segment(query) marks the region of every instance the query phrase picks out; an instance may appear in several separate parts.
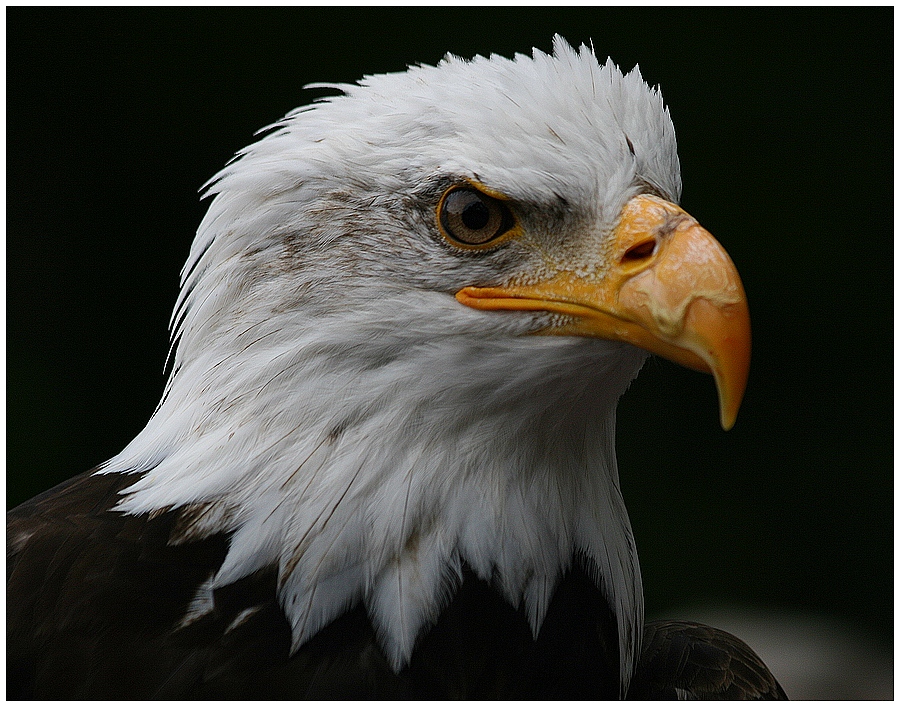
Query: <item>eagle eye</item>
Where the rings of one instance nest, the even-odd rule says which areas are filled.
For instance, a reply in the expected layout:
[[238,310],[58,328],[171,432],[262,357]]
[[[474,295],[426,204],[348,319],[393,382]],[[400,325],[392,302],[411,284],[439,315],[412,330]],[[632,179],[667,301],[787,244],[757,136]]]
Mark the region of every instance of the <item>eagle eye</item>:
[[438,221],[442,232],[447,239],[456,245],[479,246],[488,245],[511,229],[515,224],[515,220],[509,209],[503,201],[484,193],[477,188],[467,187],[454,187],[445,192],[438,206]]

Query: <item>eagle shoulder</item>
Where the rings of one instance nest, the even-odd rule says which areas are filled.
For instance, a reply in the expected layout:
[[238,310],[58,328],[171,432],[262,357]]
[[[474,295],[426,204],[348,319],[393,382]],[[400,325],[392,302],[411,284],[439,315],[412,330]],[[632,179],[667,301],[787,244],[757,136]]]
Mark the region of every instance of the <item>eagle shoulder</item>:
[[704,699],[721,700],[787,700],[787,696],[778,682],[756,653],[742,641],[729,633],[698,623],[683,621],[658,621],[645,624],[642,653],[635,677],[628,694],[629,699],[646,700]]

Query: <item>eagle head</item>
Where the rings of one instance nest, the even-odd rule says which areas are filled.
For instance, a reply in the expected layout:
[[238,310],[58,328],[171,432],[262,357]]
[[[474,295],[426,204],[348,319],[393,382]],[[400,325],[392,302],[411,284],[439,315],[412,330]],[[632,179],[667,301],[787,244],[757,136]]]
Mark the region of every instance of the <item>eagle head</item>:
[[588,568],[616,616],[624,683],[634,667],[644,618],[640,570],[619,484],[614,451],[615,406],[650,351],[715,375],[724,426],[733,424],[748,372],[749,322],[741,281],[723,248],[677,205],[682,186],[674,130],[660,93],[646,85],[637,69],[628,73],[556,38],[553,53],[444,61],[335,87],[340,93],[290,113],[213,178],[208,193],[213,199],[191,248],[173,321],[174,365],[162,401],[143,432],[100,471],[136,474],[117,508],[127,514],[189,509],[191,519],[174,543],[226,530],[231,539],[225,562],[204,586],[209,592],[265,567],[277,568],[279,598],[298,647],[351,605],[364,603],[393,668],[407,664],[416,641],[453,595],[465,566],[496,586],[513,606],[522,606],[536,634],[559,578],[576,561]]

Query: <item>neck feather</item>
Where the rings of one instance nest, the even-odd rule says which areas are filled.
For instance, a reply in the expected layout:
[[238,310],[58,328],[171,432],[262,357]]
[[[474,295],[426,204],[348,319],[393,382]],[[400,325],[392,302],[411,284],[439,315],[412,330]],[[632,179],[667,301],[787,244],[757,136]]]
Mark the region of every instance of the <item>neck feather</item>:
[[617,618],[623,681],[627,684],[639,647],[643,615],[641,578],[630,525],[619,488],[614,449],[615,403],[642,363],[644,354],[622,344],[551,337],[508,337],[489,331],[449,334],[447,325],[415,336],[405,327],[360,332],[357,347],[345,339],[347,322],[318,321],[314,328],[293,327],[294,337],[282,337],[283,325],[253,334],[253,344],[241,340],[200,352],[176,369],[162,403],[144,431],[100,472],[143,473],[127,491],[118,509],[135,515],[172,507],[198,511],[178,542],[225,530],[233,533],[229,553],[207,590],[224,586],[265,566],[278,567],[280,599],[298,647],[352,605],[364,601],[392,665],[399,670],[409,661],[417,637],[434,622],[459,583],[463,562],[498,587],[514,606],[522,605],[536,635],[559,578],[577,556],[585,557]]

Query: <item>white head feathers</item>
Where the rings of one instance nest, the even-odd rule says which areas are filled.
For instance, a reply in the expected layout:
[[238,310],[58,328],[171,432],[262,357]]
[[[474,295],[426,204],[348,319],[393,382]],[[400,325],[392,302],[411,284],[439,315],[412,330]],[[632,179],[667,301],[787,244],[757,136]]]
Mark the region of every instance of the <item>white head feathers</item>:
[[[681,187],[673,127],[659,93],[647,87],[636,70],[627,75],[556,38],[553,54],[440,62],[339,87],[342,94],[291,113],[264,138],[244,151],[212,181],[213,202],[192,246],[174,319],[177,342],[173,371],[162,402],[144,431],[101,472],[142,472],[119,506],[130,514],[190,506],[199,510],[189,538],[224,529],[234,532],[228,557],[208,588],[223,586],[264,566],[278,566],[282,601],[298,646],[353,603],[365,601],[389,658],[398,669],[408,662],[415,640],[452,594],[464,562],[482,577],[496,579],[512,604],[523,603],[536,633],[556,582],[577,552],[589,558],[618,617],[624,680],[630,675],[643,621],[640,575],[613,454],[615,403],[643,362],[644,352],[608,341],[521,336],[541,326],[541,315],[496,316],[462,307],[452,295],[463,286],[521,279],[602,246],[621,207],[642,185],[676,201]],[[454,251],[436,236],[434,203],[448,183],[472,179],[518,200],[531,229],[549,244],[541,258],[512,247],[474,256]]]

